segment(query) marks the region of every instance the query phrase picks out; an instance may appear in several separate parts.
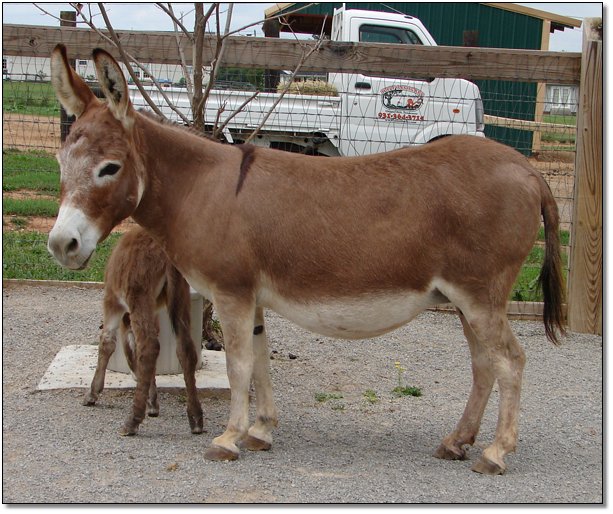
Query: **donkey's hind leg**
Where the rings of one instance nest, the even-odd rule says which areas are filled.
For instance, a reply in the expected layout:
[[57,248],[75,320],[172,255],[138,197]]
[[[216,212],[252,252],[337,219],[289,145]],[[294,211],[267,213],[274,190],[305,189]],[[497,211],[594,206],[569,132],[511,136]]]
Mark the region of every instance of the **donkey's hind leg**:
[[140,424],[144,419],[152,382],[155,378],[156,361],[160,350],[160,345],[158,339],[158,323],[154,305],[152,300],[148,298],[138,298],[131,307],[131,327],[134,334],[136,346],[136,379],[137,383],[134,395],[132,411],[120,431],[120,435],[135,435]]
[[[465,412],[455,430],[445,439],[437,452],[437,456],[446,457],[457,452],[462,444],[474,442],[480,423],[494,380],[498,380],[500,395],[498,420],[494,443],[485,449],[479,461],[472,466],[473,471],[486,474],[502,474],[507,469],[503,458],[515,449],[517,441],[519,408],[522,377],[525,360],[524,352],[512,332],[507,318],[505,306],[494,309],[489,308],[468,312],[464,310],[463,323],[471,346],[474,380],[473,387]],[[458,452],[461,457],[463,452]]]
[[[136,345],[135,336],[131,326],[130,316],[127,312],[123,317],[123,321],[120,326],[119,335],[124,350],[124,354],[135,379],[137,379],[137,368]],[[151,417],[157,417],[159,414],[159,405],[154,373],[150,387],[147,402],[147,415]]]
[[117,334],[121,316],[119,312],[110,313],[107,310],[100,335],[98,350],[98,356],[96,369],[91,384],[90,389],[83,400],[83,405],[88,406],[94,406],[97,400],[104,387],[105,376],[108,362],[116,347]]
[[525,354],[515,336],[512,332],[505,312],[502,312],[496,321],[492,325],[490,332],[494,332],[498,337],[493,346],[491,359],[494,373],[498,382],[500,393],[498,419],[494,442],[484,450],[480,460],[473,465],[472,470],[483,474],[502,474],[507,469],[503,458],[509,453],[515,451],[518,437],[518,426],[520,399],[523,371],[525,364]]
[[463,414],[454,431],[444,438],[434,455],[438,458],[452,460],[462,460],[466,458],[466,453],[462,446],[467,444],[473,445],[479,430],[483,414],[489,399],[495,379],[486,348],[478,339],[462,312],[458,311],[469,346],[471,355],[473,380],[471,392]]

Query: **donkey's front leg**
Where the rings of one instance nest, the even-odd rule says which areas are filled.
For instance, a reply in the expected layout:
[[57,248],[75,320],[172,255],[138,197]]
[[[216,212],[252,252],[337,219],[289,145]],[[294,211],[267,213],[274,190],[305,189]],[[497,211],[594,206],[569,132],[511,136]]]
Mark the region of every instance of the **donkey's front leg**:
[[241,441],[240,446],[253,451],[268,450],[272,447],[272,429],[277,426],[278,420],[272,392],[272,384],[270,374],[270,359],[268,349],[268,344],[265,329],[263,308],[257,307],[255,315],[253,335],[254,359],[253,378],[256,400],[256,421],[250,428],[246,437]]
[[253,325],[255,305],[254,299],[247,300],[233,296],[216,295],[213,302],[216,307],[222,327],[226,352],[226,360],[227,372],[231,391],[230,416],[226,431],[221,435],[212,440],[212,444],[205,453],[205,458],[209,460],[236,460],[239,456],[239,449],[236,444],[247,434],[248,425],[249,388],[252,375],[253,363]]

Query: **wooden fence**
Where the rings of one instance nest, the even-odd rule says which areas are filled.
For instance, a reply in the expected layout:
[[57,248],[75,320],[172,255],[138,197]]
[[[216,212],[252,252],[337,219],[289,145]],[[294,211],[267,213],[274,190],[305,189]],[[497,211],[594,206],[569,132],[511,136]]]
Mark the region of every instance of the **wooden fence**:
[[[349,72],[388,77],[405,77],[409,69],[411,78],[446,77],[473,80],[497,80],[580,85],[580,101],[576,138],[575,185],[569,273],[567,314],[570,330],[602,334],[602,43],[589,28],[592,23],[587,21],[583,53],[456,47],[429,47],[419,46],[343,43],[326,41],[301,64],[302,71]],[[119,57],[102,36],[90,30],[77,28],[12,25],[3,25],[3,54],[27,57],[48,57],[56,44],[62,42],[68,47],[71,58],[90,59],[92,48],[103,47]],[[225,44],[223,65],[247,68],[294,69],[317,42],[268,38],[230,37]],[[141,62],[175,64],[181,62],[175,32],[153,32],[119,31],[118,35],[128,53]],[[537,122],[489,118],[490,123],[526,130],[569,130]],[[213,57],[217,39],[207,36],[203,44],[205,61]],[[179,43],[186,58],[192,55],[192,42],[184,35],[179,33]],[[542,307],[535,305],[534,315],[539,316]]]

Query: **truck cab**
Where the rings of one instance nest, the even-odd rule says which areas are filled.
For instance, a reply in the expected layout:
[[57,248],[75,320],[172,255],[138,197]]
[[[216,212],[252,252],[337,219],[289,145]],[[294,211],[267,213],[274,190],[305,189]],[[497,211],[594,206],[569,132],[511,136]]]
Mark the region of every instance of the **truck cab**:
[[[330,73],[329,80],[343,96],[339,146],[340,153],[344,155],[360,155],[391,150],[401,146],[422,144],[451,134],[468,134],[483,136],[483,108],[478,87],[469,81],[458,79],[436,79],[385,78],[360,74]],[[413,17],[399,14],[347,9],[343,7],[334,11],[331,40],[338,41],[436,46],[436,42],[421,21]]]

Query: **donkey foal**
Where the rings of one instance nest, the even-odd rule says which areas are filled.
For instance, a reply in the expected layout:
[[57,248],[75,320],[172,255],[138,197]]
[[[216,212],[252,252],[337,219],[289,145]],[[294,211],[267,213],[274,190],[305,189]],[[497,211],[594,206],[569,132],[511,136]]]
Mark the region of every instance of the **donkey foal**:
[[138,227],[125,234],[112,252],[105,271],[104,320],[99,345],[98,362],[89,392],[82,403],[87,406],[94,405],[104,386],[105,374],[109,359],[115,350],[117,338],[121,342],[130,368],[136,376],[137,384],[134,397],[132,411],[120,431],[121,435],[135,435],[146,411],[152,418],[160,414],[155,379],[155,368],[160,346],[158,338],[159,325],[156,310],[167,305],[173,331],[177,338],[177,354],[183,370],[188,401],[187,414],[192,433],[198,434],[203,432],[203,415],[196,388],[195,373],[198,358],[190,333],[190,296],[188,284],[175,267],[171,265],[164,251],[142,228]]

